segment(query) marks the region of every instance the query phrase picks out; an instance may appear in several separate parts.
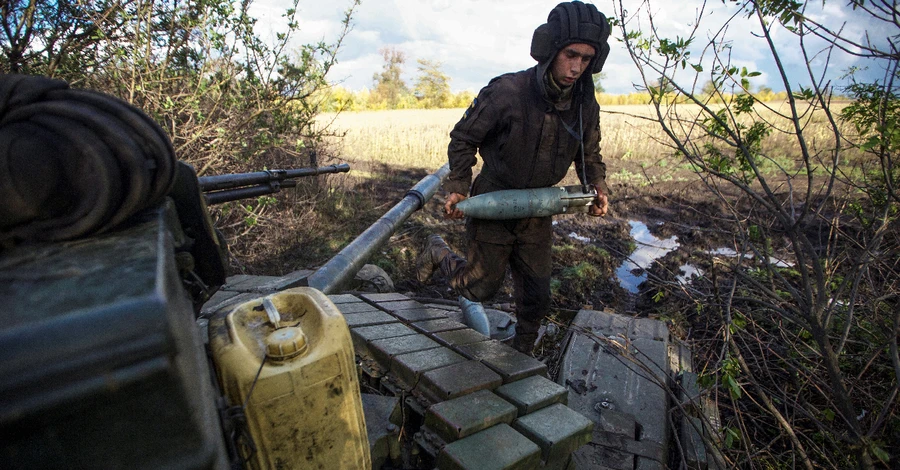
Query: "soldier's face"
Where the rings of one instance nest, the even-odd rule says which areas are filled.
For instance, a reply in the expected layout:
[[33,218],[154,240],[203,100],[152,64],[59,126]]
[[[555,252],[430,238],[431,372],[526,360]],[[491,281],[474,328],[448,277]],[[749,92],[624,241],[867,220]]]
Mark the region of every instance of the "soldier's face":
[[580,43],[574,43],[564,47],[558,52],[551,65],[551,72],[553,77],[557,84],[563,87],[572,86],[587,69],[595,54],[594,48],[588,44]]

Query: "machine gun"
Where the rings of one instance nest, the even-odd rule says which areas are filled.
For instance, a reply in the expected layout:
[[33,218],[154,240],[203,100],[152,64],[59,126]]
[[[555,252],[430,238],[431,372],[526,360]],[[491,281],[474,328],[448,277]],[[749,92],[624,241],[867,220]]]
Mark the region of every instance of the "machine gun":
[[200,188],[208,205],[212,205],[279,192],[283,188],[295,187],[297,183],[296,178],[315,176],[322,174],[348,172],[351,167],[347,164],[338,164],[315,168],[278,169],[255,172],[198,177]]

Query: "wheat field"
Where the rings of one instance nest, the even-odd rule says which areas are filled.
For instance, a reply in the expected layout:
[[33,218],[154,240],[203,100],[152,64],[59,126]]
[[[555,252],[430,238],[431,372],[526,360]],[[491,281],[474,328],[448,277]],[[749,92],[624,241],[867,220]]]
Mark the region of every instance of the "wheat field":
[[[349,163],[371,168],[383,165],[392,168],[423,169],[433,171],[445,163],[450,130],[461,117],[465,109],[433,109],[348,112],[321,115],[317,120],[318,126],[327,128],[337,135],[326,139],[333,152]],[[647,183],[647,179],[671,177],[671,169],[689,167],[674,156],[674,152],[656,119],[655,109],[649,105],[615,105],[601,107],[601,151],[610,171],[608,178],[611,183]],[[775,124],[775,130],[766,142],[767,152],[787,161],[798,159],[800,152],[790,121],[778,115],[787,111],[787,105],[782,103],[770,103],[760,106],[758,118]],[[827,141],[830,131],[822,113],[809,113],[804,120],[808,124],[807,137],[813,136],[814,141]],[[697,106],[681,105],[677,108],[682,126],[689,126],[699,115],[701,110]],[[657,169],[656,176],[648,176],[646,169]],[[358,172],[357,176],[366,177]]]

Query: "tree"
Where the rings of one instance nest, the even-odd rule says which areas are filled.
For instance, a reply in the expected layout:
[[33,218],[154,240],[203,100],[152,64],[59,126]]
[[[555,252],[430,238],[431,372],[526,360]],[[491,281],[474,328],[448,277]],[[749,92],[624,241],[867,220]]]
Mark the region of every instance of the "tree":
[[595,93],[605,93],[605,90],[601,83],[601,81],[607,78],[605,71],[601,73],[592,75],[593,80]]
[[414,93],[421,106],[425,108],[442,108],[447,106],[450,102],[452,98],[449,82],[450,80],[448,76],[441,71],[441,62],[435,62],[424,59],[418,59],[418,74],[414,89]]
[[225,165],[248,162],[277,146],[292,151],[316,141],[311,119],[318,111],[317,91],[329,87],[325,76],[336,61],[337,52],[350,27],[350,18],[359,1],[353,0],[343,19],[343,29],[332,44],[321,42],[292,48],[288,47],[299,28],[296,3],[283,14],[284,23],[273,44],[264,42],[254,33],[255,21],[248,13],[250,2],[207,0],[188,2],[106,0],[91,2],[76,0],[17,0],[3,3],[0,68],[3,72],[40,74],[67,80],[72,86],[95,89],[124,99],[143,109],[168,131],[180,158],[196,165],[199,171],[222,170]]
[[371,97],[375,102],[381,102],[385,104],[388,109],[395,109],[404,97],[409,94],[408,88],[401,76],[402,72],[402,68],[406,61],[406,57],[405,53],[393,47],[383,47],[379,51],[383,58],[384,62],[382,72],[373,75],[374,87]]
[[[717,328],[696,343],[706,361],[701,367],[725,406],[728,463],[739,466],[776,467],[792,461],[808,468],[874,468],[875,464],[894,465],[900,453],[898,395],[900,391],[900,280],[900,241],[898,231],[900,171],[895,164],[900,141],[897,83],[900,75],[896,5],[886,0],[850,0],[849,7],[868,17],[868,24],[889,28],[888,39],[865,36],[861,41],[842,34],[842,26],[818,23],[802,1],[747,0],[725,3],[732,11],[728,23],[749,19],[788,94],[788,111],[767,107],[751,89],[758,72],[733,64],[728,32],[745,26],[716,25],[710,34],[698,33],[705,17],[702,8],[688,37],[662,37],[649,2],[639,12],[627,11],[619,0],[616,22],[632,60],[639,66],[660,124],[674,153],[689,162],[706,189],[726,207],[721,230],[732,234],[738,257],[713,263],[704,282],[688,290],[660,283],[668,298],[689,303]],[[832,89],[824,73],[837,51],[864,57],[885,74],[879,81],[855,82],[847,90],[856,101],[842,110],[832,103]],[[807,70],[792,77],[772,36],[791,34]],[[784,146],[772,148],[767,137],[775,135],[793,140],[787,160]],[[642,31],[629,30],[634,18],[650,21]],[[696,93],[695,85],[706,77],[713,86]],[[824,49],[814,49],[812,38],[826,41]],[[717,94],[725,106],[713,106]],[[820,124],[827,132],[814,132]]]
[[711,80],[707,80],[703,86],[700,93],[709,97],[713,96],[717,93],[717,89],[716,84]]
[[[189,163],[201,174],[255,171],[265,167],[306,166],[308,152],[318,146],[326,131],[313,122],[325,99],[329,73],[351,24],[359,0],[350,0],[341,20],[342,28],[332,42],[323,41],[295,46],[294,38],[299,29],[297,0],[290,1],[281,21],[266,26],[277,31],[274,41],[263,41],[255,31],[256,21],[248,12],[252,1],[222,0],[171,1],[163,0],[13,0],[0,2],[0,72],[39,74],[67,80],[72,87],[92,89],[116,96],[136,105],[157,121],[172,140],[178,158]],[[277,202],[270,198],[254,203],[218,206],[215,212],[235,259],[246,259],[282,243],[297,243],[293,230],[263,230],[265,220],[277,220],[280,227],[309,226],[297,220],[309,211],[293,211],[293,207],[315,207],[311,204],[282,205],[278,217],[262,217]]]

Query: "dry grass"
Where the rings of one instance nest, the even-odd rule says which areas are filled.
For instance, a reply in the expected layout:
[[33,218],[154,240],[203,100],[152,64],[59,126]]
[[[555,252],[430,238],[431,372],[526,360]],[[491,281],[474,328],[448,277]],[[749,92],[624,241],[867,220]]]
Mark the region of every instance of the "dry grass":
[[[462,115],[464,109],[436,109],[350,112],[321,115],[317,122],[344,136],[331,138],[329,143],[334,152],[354,166],[354,176],[362,179],[385,176],[369,173],[378,167],[433,170],[445,164],[450,130]],[[608,181],[614,185],[644,185],[650,183],[687,180],[693,178],[690,166],[676,156],[657,121],[655,111],[650,105],[607,105],[601,107],[602,152],[609,170]],[[788,112],[787,103],[774,102],[758,106],[758,117],[774,124],[777,130],[767,139],[764,148],[775,164],[791,169],[801,153],[790,122],[778,115]],[[808,123],[807,136],[811,142],[834,142],[823,113],[812,113],[803,120]],[[692,105],[678,105],[677,116],[671,114],[666,117],[680,119],[684,132],[690,132],[688,128],[700,115],[700,108]],[[573,184],[576,180],[572,171],[563,184]]]
[[431,170],[441,167],[445,162],[450,130],[463,114],[464,109],[435,109],[433,110],[402,110],[380,111],[345,112],[338,115],[324,114],[317,119],[318,123],[329,123],[332,130],[344,134],[342,138],[338,137],[332,138],[329,143],[335,146],[336,153],[351,163],[381,164],[406,168],[422,168]]
[[[345,112],[338,115],[330,114],[321,115],[318,121],[323,124],[328,123],[331,129],[343,135],[329,140],[336,154],[342,155],[344,160],[361,167],[376,165],[433,170],[446,163],[446,154],[450,131],[463,114],[464,109],[437,109],[433,110],[410,110]],[[645,118],[651,115],[648,106],[625,105],[604,107],[601,116],[601,129],[603,133],[603,154],[610,168],[621,167],[616,162],[621,159],[630,160],[652,161],[671,153],[663,146],[653,140],[664,137],[655,123]],[[623,182],[639,176],[633,170],[622,173],[610,173],[610,181]],[[358,177],[365,177],[365,171],[354,171]]]

